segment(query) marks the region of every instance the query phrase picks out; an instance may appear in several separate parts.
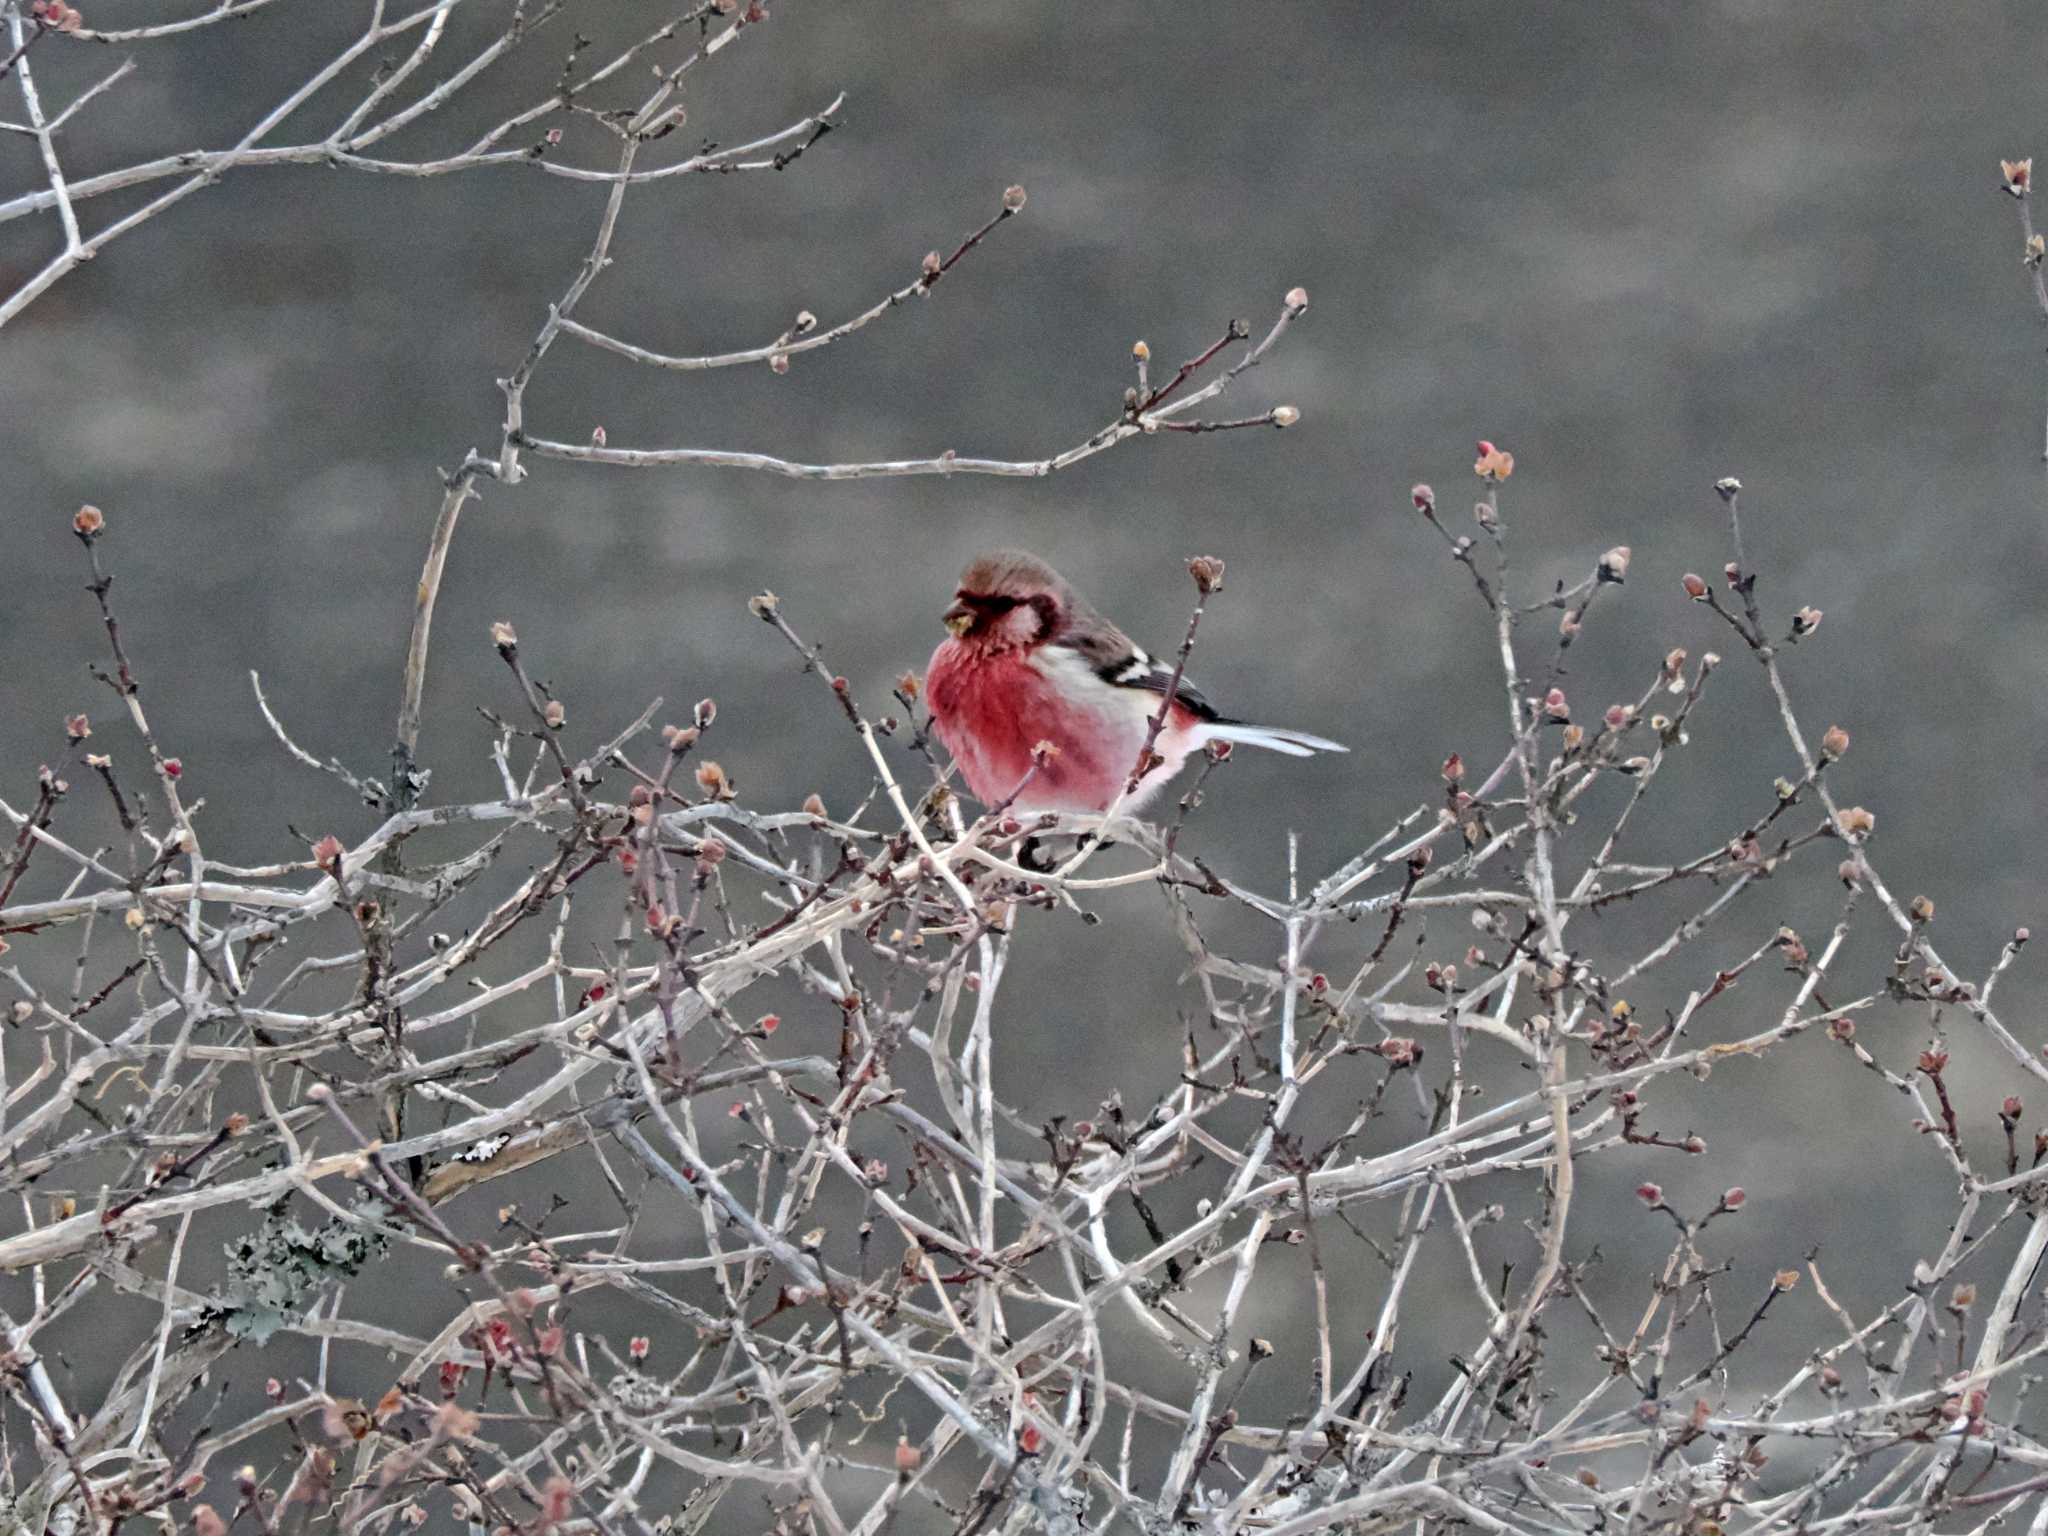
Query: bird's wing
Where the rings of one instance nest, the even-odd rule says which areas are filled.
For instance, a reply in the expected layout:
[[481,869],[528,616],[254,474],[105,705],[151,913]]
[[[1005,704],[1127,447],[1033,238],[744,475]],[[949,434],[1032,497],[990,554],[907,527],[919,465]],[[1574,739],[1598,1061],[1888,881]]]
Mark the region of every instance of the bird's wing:
[[1216,721],[1222,717],[1194,683],[1183,675],[1175,684],[1173,665],[1154,657],[1110,625],[1067,641],[1066,646],[1078,654],[1102,681],[1114,687],[1146,691],[1163,696],[1171,687],[1175,700],[1201,720]]
[[1163,695],[1171,688],[1175,699],[1200,719],[1213,721],[1221,718],[1217,710],[1190,679],[1183,675],[1175,682],[1173,666],[1151,656],[1140,648],[1133,646],[1131,653],[1113,673],[1105,673],[1107,679],[1116,685],[1144,690]]

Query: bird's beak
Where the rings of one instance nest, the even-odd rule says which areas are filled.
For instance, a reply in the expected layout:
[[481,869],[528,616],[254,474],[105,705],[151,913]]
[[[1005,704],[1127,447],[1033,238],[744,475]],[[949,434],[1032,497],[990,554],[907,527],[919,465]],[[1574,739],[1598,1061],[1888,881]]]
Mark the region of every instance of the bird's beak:
[[943,625],[957,638],[962,638],[973,628],[976,616],[973,608],[962,599],[945,610],[941,616]]

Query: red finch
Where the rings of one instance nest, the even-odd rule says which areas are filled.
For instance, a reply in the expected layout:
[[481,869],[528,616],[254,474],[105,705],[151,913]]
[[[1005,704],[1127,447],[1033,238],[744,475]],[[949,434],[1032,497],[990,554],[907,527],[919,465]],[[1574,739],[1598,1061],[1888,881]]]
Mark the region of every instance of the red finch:
[[[998,551],[975,559],[963,572],[954,602],[941,617],[951,635],[933,653],[925,686],[935,731],[951,753],[969,790],[987,806],[1010,802],[1025,811],[1103,812],[1126,786],[1174,670],[1136,645],[1044,562],[1026,552]],[[1190,755],[1213,741],[1249,744],[1296,756],[1348,749],[1320,736],[1243,724],[1223,717],[1190,682],[1180,679],[1152,750],[1160,760],[1123,803],[1133,810],[1166,785]]]

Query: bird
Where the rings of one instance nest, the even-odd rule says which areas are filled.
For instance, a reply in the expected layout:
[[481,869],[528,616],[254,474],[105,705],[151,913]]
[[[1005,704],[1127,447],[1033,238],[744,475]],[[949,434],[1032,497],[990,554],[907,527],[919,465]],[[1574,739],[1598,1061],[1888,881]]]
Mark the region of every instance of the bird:
[[1153,657],[1099,612],[1045,561],[1021,550],[997,550],[970,561],[941,620],[949,634],[933,652],[923,687],[931,723],[971,793],[986,806],[1033,812],[1104,813],[1126,788],[1154,719],[1172,690],[1164,722],[1151,749],[1157,759],[1120,807],[1135,812],[1177,775],[1189,756],[1216,742],[1255,746],[1294,756],[1349,750],[1340,743],[1305,732],[1252,725],[1223,715],[1173,665]]

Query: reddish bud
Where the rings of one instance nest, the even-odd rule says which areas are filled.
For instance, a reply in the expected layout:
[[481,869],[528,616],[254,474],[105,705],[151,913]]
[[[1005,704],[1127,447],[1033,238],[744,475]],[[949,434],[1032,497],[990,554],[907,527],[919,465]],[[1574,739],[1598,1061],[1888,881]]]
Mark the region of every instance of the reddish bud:
[[105,516],[96,506],[87,504],[81,506],[74,515],[72,525],[74,532],[83,539],[89,540],[98,536],[105,529]]
[[1663,1202],[1663,1192],[1660,1186],[1652,1182],[1647,1182],[1638,1186],[1635,1192],[1638,1198],[1648,1205],[1654,1207]]
[[1428,512],[1435,511],[1435,495],[1432,487],[1425,483],[1418,483],[1411,488],[1411,497],[1416,509]]
[[1489,441],[1482,440],[1476,445],[1477,456],[1474,466],[1474,472],[1483,479],[1496,482],[1505,480],[1513,473],[1514,459],[1512,454],[1498,448]]
[[1740,1208],[1746,1201],[1747,1197],[1744,1189],[1738,1186],[1727,1189],[1721,1197],[1721,1203],[1724,1208],[1731,1210]]
[[175,780],[181,777],[182,771],[182,764],[180,759],[174,757],[163,760],[162,770],[166,778]]
[[1706,599],[1709,590],[1705,581],[1695,573],[1688,572],[1682,578],[1682,586],[1687,595],[1697,601]]

